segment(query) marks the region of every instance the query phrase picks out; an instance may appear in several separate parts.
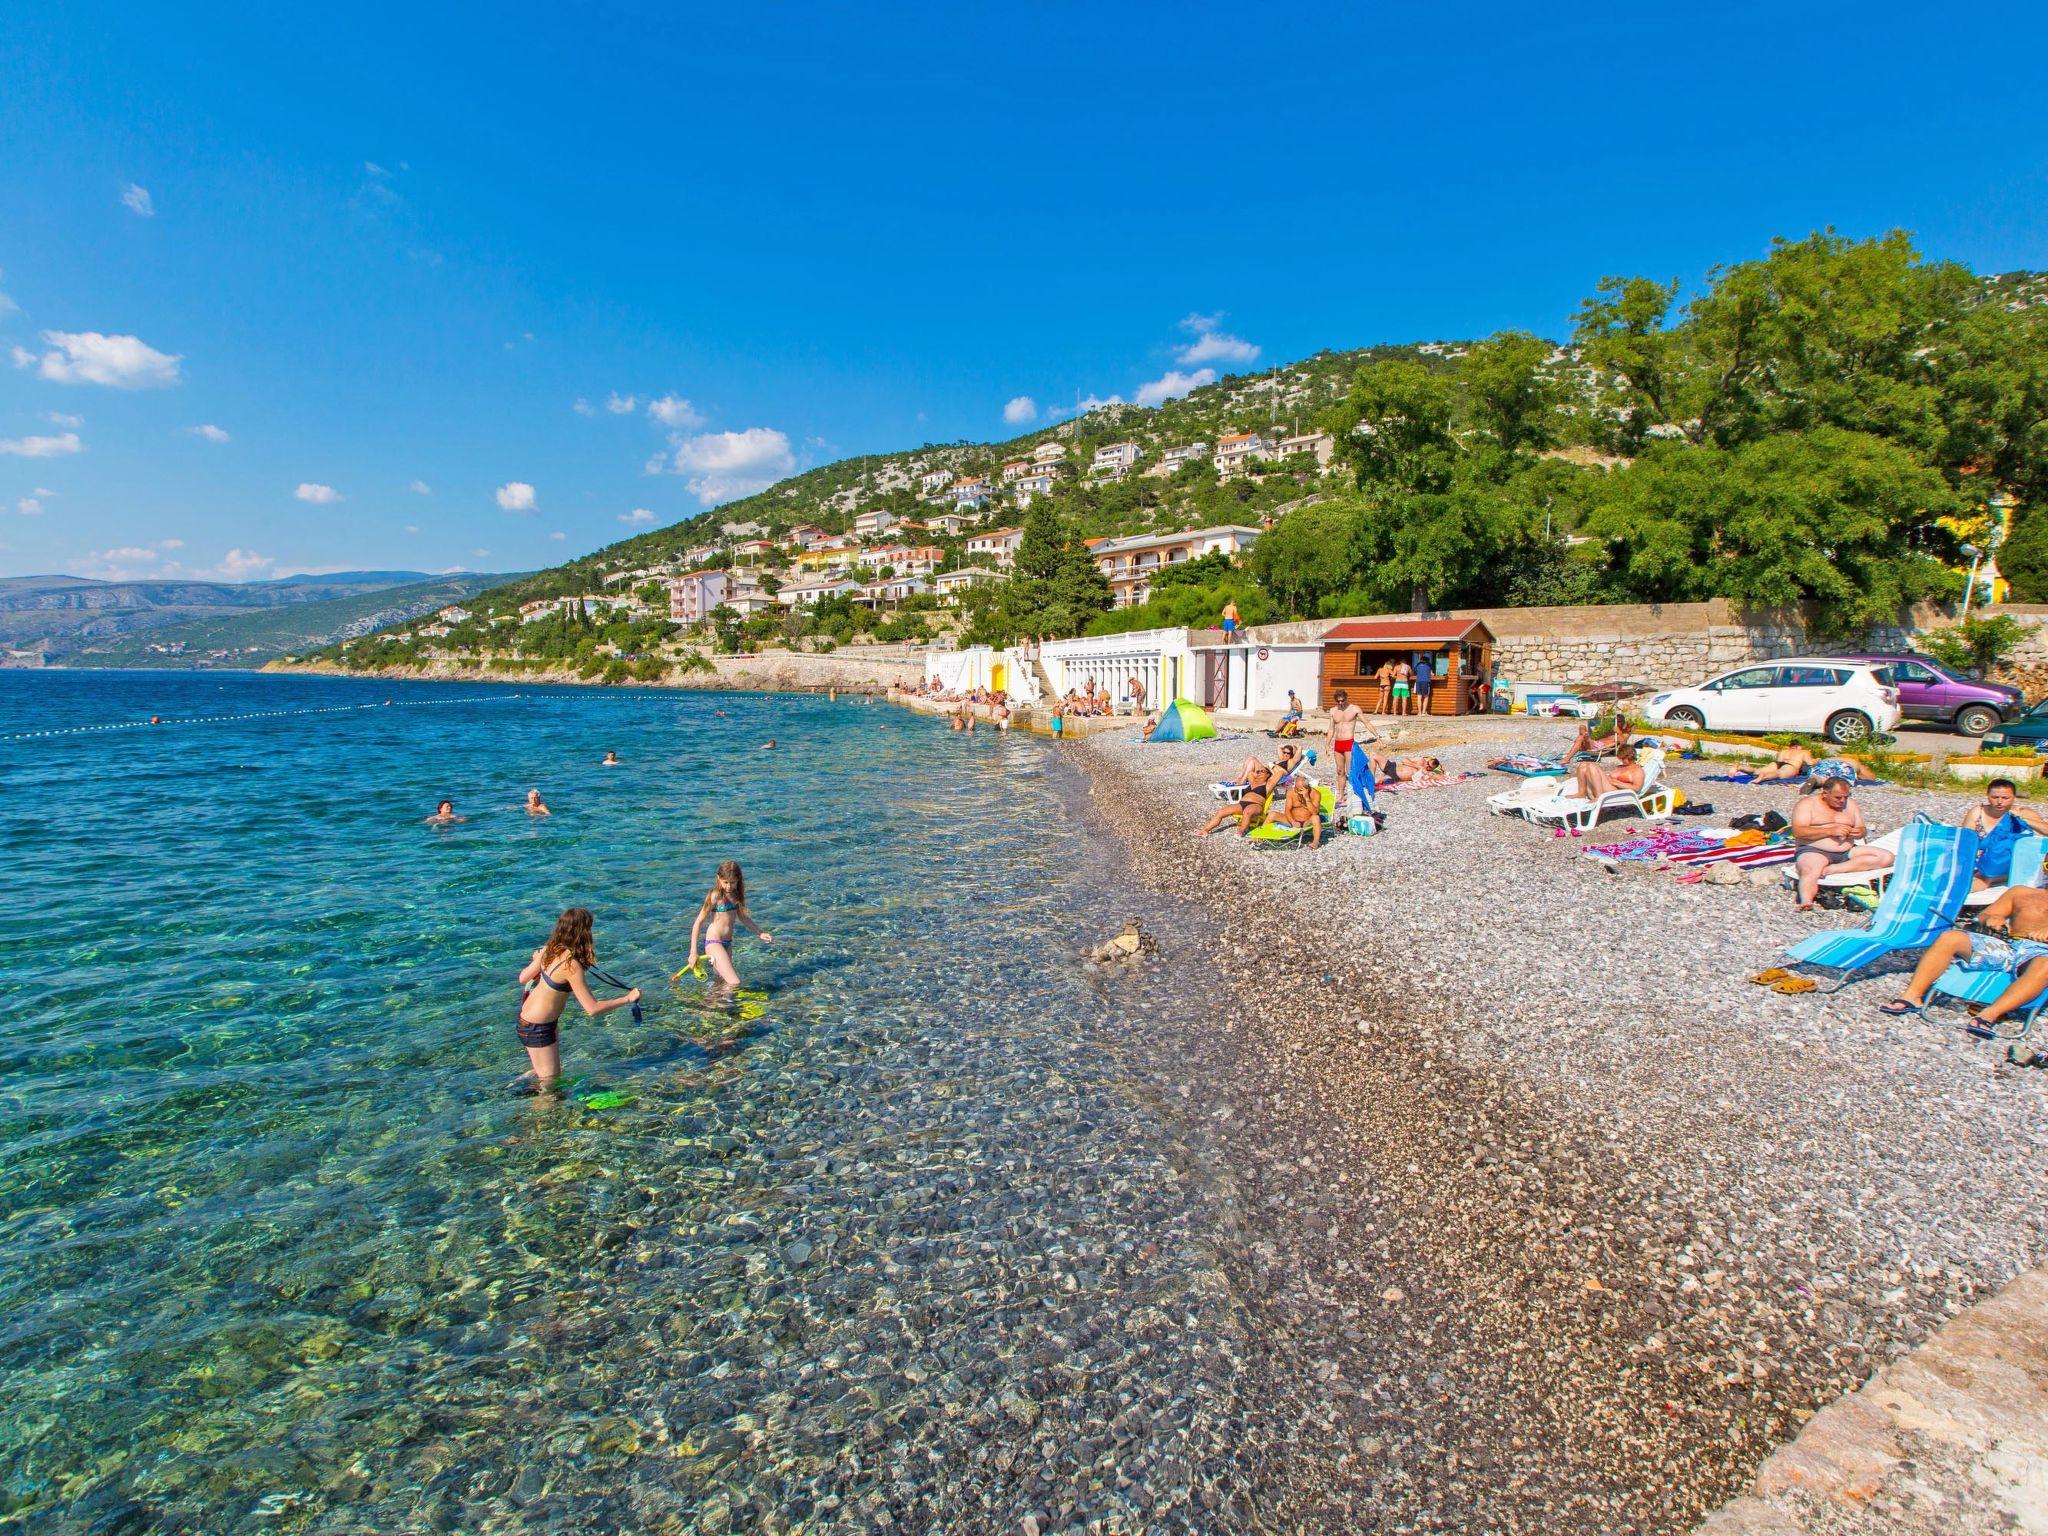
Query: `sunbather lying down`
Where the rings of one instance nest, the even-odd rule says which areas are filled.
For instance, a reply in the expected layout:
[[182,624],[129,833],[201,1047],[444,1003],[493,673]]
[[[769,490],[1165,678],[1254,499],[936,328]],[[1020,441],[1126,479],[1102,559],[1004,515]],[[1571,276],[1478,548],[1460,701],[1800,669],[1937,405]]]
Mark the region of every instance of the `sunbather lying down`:
[[1987,934],[1956,930],[1941,935],[1922,955],[1907,985],[1896,998],[1879,1009],[1888,1014],[1918,1013],[1924,1005],[1929,989],[1952,963],[1960,963],[1968,970],[2000,972],[2012,978],[2010,983],[1991,1003],[1969,1007],[1978,1027],[1986,1029],[2048,992],[2048,889],[2014,887],[1983,911],[1980,926],[2001,931]]
[[1756,769],[1751,782],[1785,781],[1803,778],[1820,760],[1804,746],[1794,745],[1780,750],[1769,767]]
[[1264,814],[1274,775],[1261,764],[1253,763],[1250,775],[1235,801],[1218,806],[1199,833],[1205,837],[1221,829],[1233,820],[1237,822],[1240,835],[1247,835],[1258,825]]
[[1367,761],[1377,782],[1414,782],[1428,775],[1441,775],[1443,771],[1439,759],[1433,755],[1420,755],[1396,760],[1390,754],[1378,755],[1367,753]]

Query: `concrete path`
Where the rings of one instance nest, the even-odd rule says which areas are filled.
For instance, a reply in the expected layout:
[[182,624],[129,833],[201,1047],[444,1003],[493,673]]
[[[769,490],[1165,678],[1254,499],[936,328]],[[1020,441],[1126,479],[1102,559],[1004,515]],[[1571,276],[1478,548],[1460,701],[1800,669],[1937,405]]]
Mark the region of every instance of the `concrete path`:
[[[1814,1417],[1796,1439],[1766,1460],[1750,1490],[1702,1523],[1699,1536],[2048,1536],[2048,1266],[2019,1275],[1998,1294],[1955,1317],[1920,1347]],[[2015,1198],[2038,1198],[2037,1191],[2015,1190]]]

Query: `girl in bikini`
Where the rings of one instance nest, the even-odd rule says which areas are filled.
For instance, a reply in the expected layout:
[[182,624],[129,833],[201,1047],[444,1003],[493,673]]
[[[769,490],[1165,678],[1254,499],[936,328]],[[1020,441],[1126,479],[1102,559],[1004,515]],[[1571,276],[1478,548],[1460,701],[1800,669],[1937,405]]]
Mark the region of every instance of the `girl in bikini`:
[[590,992],[585,973],[595,964],[593,918],[590,910],[573,906],[559,917],[546,944],[536,952],[518,977],[525,990],[517,1017],[516,1036],[529,1055],[532,1081],[544,1091],[561,1075],[557,1025],[573,995],[588,1016],[595,1017],[639,1002],[641,991],[631,988],[623,997],[600,1002]]
[[685,969],[695,969],[701,953],[709,962],[723,988],[738,988],[741,980],[730,954],[738,923],[744,923],[763,943],[773,943],[772,936],[760,927],[747,910],[743,873],[737,862],[729,859],[719,865],[712,890],[705,896],[692,928],[689,959]]

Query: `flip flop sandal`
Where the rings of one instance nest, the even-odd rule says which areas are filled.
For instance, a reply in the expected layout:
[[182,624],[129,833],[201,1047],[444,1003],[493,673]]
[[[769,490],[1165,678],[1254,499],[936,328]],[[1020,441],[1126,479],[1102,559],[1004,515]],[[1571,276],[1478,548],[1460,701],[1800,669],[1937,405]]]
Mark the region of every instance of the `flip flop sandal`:
[[[1776,982],[1787,978],[1794,974],[1781,968],[1774,967],[1763,970],[1748,979],[1754,984],[1768,986]],[[1695,874],[1691,878],[1702,879],[1704,874]]]
[[2013,1044],[2008,1047],[2006,1058],[2011,1064],[2018,1066],[2037,1066],[2048,1065],[2048,1060],[2034,1047],[2024,1044]]
[[1878,1012],[1892,1017],[1915,1016],[1923,1014],[1924,1006],[1900,997],[1877,1007]]
[[1969,1020],[1965,1025],[1965,1032],[1977,1039],[1993,1041],[2003,1038],[2011,1038],[2024,1031],[2024,1026],[2010,1015],[1986,1021],[1982,1016],[1985,1005],[1972,1003],[1965,1010]]
[[1818,991],[1818,983],[1809,977],[1789,976],[1772,984],[1771,991],[1783,995],[1798,995]]

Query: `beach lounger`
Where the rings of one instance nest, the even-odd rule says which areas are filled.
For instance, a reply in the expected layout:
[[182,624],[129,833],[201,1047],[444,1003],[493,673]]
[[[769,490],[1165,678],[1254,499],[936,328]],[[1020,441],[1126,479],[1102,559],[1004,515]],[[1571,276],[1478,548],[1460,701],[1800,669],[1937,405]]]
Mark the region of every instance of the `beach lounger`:
[[[1248,841],[1266,846],[1305,846],[1309,829],[1277,823],[1265,819],[1246,836]],[[1334,815],[1335,802],[1334,791],[1326,786],[1317,786],[1317,795],[1323,835],[1328,837],[1338,830]],[[1268,813],[1272,809],[1269,796]]]
[[1500,815],[1521,816],[1523,808],[1555,799],[1566,780],[1561,774],[1554,773],[1544,777],[1528,777],[1511,789],[1488,796],[1487,803],[1492,814]]
[[[2016,979],[2002,971],[1970,968],[1954,962],[1935,981],[1929,991],[1967,1003],[1985,1005],[1995,1001]],[[1997,1020],[1989,1028],[1997,1039],[2020,1040],[2030,1033],[2034,1020],[2048,999],[2048,992]]]
[[1796,963],[1837,970],[1843,974],[1832,991],[1845,987],[1857,972],[1892,953],[1921,950],[1953,924],[1970,890],[1979,839],[1975,832],[1918,820],[1905,829],[1891,879],[1875,912],[1864,929],[1817,932],[1788,947],[1786,957]]
[[1867,885],[1880,892],[1899,866],[1901,845],[1906,829],[1898,828],[1868,841],[1866,846],[1883,849],[1892,853],[1894,862],[1887,868],[1824,876],[1818,884],[1831,889],[1846,889]]
[[1519,815],[1535,824],[1558,824],[1580,831],[1590,830],[1609,810],[1633,811],[1651,820],[1671,816],[1676,804],[1675,790],[1662,779],[1664,753],[1660,750],[1642,752],[1637,760],[1644,770],[1644,783],[1641,791],[1613,790],[1593,802],[1577,797],[1555,796],[1519,806]]

